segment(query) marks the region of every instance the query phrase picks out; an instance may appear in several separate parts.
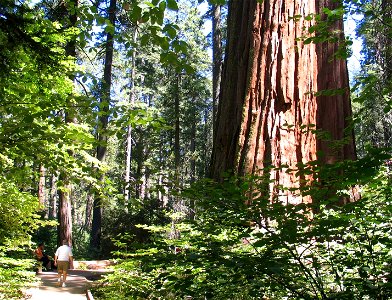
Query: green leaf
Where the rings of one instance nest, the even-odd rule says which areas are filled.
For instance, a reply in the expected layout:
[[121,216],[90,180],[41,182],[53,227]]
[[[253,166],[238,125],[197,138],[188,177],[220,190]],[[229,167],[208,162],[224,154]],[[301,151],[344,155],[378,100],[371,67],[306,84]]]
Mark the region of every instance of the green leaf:
[[111,25],[113,24],[109,24],[105,27],[104,31],[112,35],[114,35],[115,31],[115,26]]
[[136,5],[134,5],[133,4],[132,9],[130,12],[130,16],[133,21],[136,22],[140,20],[142,16],[142,8]]
[[177,11],[178,9],[177,1],[175,0],[166,0],[167,2],[167,8],[171,10]]
[[177,32],[173,25],[171,24],[166,24],[163,29],[163,32],[166,32],[168,36],[172,39],[176,38]]
[[150,39],[150,35],[149,34],[145,34],[140,37],[140,42],[142,46],[144,46],[148,44]]

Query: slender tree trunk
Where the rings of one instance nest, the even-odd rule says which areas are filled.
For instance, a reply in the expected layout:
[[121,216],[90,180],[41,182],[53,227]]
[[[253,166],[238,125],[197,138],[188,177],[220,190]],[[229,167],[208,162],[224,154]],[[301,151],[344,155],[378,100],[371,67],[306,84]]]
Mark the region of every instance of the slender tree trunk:
[[86,209],[85,214],[85,218],[84,227],[87,232],[92,226],[92,215],[94,199],[94,195],[90,194],[87,195]]
[[161,190],[163,181],[162,179],[163,177],[160,171],[157,179],[157,180],[158,192],[157,191],[158,195],[158,200],[160,207],[163,207],[163,197],[162,188]]
[[143,182],[142,178],[144,173],[143,159],[144,161],[143,152],[143,147],[144,147],[142,139],[140,139],[140,143],[137,144],[135,148],[135,156],[137,161],[137,165],[135,175],[134,173],[135,181],[135,197],[138,199],[142,199],[143,187]]
[[[292,172],[287,172],[287,167],[295,168],[297,164],[320,159],[326,162],[332,162],[338,159],[355,159],[354,145],[351,130],[348,136],[344,136],[344,130],[351,115],[347,76],[346,62],[332,57],[333,52],[336,48],[336,44],[305,44],[301,38],[309,34],[307,30],[315,21],[306,21],[304,17],[321,11],[324,6],[330,7],[330,3],[323,1],[284,1],[230,0],[229,4],[228,23],[228,35],[217,119],[217,132],[214,142],[211,169],[211,177],[220,180],[223,172],[228,171],[238,175],[251,174],[262,174],[264,168],[272,165],[279,168],[270,170],[269,178],[273,183],[266,188],[271,198],[292,203],[297,203],[305,200],[280,189],[279,185],[296,188],[299,184],[297,176]],[[347,137],[347,144],[341,148],[333,149],[330,144],[315,135],[314,127],[330,132],[332,142]],[[345,93],[331,97],[319,96],[316,92],[325,89],[343,89]],[[336,28],[341,29],[341,22],[336,22]],[[320,150],[325,151],[322,157],[318,155]],[[295,21],[295,15],[304,16]]]
[[[58,230],[58,245],[61,245],[64,240],[70,245],[72,245],[72,220],[71,199],[72,185],[68,174],[66,170],[62,170],[59,177],[63,185],[59,191],[59,198],[58,219],[59,223]],[[64,3],[61,8],[64,14],[68,16],[69,20],[67,27],[75,27],[77,22],[77,15],[76,11],[71,12]],[[65,123],[67,124],[76,123],[76,118],[73,103],[69,102],[69,106],[65,112]],[[74,39],[66,43],[66,55],[76,61],[76,40]],[[76,8],[78,7],[78,0],[73,0],[67,3]],[[68,151],[69,156],[73,155],[72,151]],[[72,75],[72,80],[75,80]]]
[[57,188],[56,184],[57,180],[57,176],[56,174],[52,174],[51,176],[50,183],[49,202],[49,212],[48,214],[50,219],[55,219],[57,215]]
[[180,169],[180,115],[180,74],[176,74],[176,88],[174,97],[175,103],[174,102],[175,124],[174,148],[175,164],[175,173],[177,184],[179,183]]
[[383,68],[384,76],[383,81],[390,84],[392,77],[392,31],[391,27],[392,13],[392,4],[390,0],[381,0],[381,7],[382,17],[381,15],[382,22],[389,22],[388,25],[382,26],[383,30],[380,34],[381,43],[380,48],[382,52],[382,57],[379,58],[379,61]]
[[151,172],[149,168],[147,167],[145,167],[144,184],[143,182],[144,187],[143,198],[145,200],[147,200],[151,198],[150,189],[151,191]]
[[191,159],[190,160],[190,183],[194,183],[196,178],[196,159],[195,155],[196,149],[196,120],[193,120],[192,124],[191,125],[190,144]]
[[[124,194],[126,203],[128,203],[130,199],[130,188],[131,172],[132,150],[132,126],[128,125],[127,133],[126,146],[126,158],[125,181],[125,189]],[[130,99],[129,97],[130,109],[132,110],[134,106],[136,95],[135,87],[136,65],[136,49],[134,49],[132,53],[131,64],[130,90]],[[133,43],[136,43],[137,37],[137,28],[135,27],[133,35]]]
[[[203,133],[204,139],[202,140],[207,141],[209,140],[209,134],[210,130],[209,123],[209,112],[206,104],[206,107],[204,111],[204,131]],[[209,151],[210,145],[207,146],[209,147],[204,147],[203,150],[204,156],[203,154],[204,160],[204,166],[203,173],[204,171],[203,177],[208,175],[209,173],[209,163],[207,159],[209,156]],[[213,124],[214,127],[214,123],[216,123],[215,121]]]
[[[175,162],[174,160],[175,166],[175,190],[176,192],[173,198],[173,208],[174,212],[181,212],[181,200],[178,192],[180,188],[180,178],[181,174],[180,169],[181,169],[180,162],[181,164],[180,145],[180,79],[180,74],[176,74],[175,84],[174,107],[174,120],[175,124],[174,129],[174,154]],[[169,235],[171,239],[175,239],[179,237],[179,233],[176,227],[178,220],[176,217],[173,217],[171,225],[171,230]]]
[[[109,118],[110,95],[112,80],[112,70],[114,38],[112,33],[108,32],[105,48],[105,62],[103,80],[100,98],[100,113],[98,124],[98,143],[96,156],[99,161],[104,162],[106,157],[108,136],[107,129]],[[96,192],[94,197],[92,225],[90,246],[95,250],[99,252],[100,251],[101,241],[102,214],[103,211],[102,198],[99,192]],[[116,7],[116,0],[110,0],[109,9],[109,20],[112,25],[115,26]],[[100,174],[100,181],[103,182],[105,174]]]
[[213,118],[212,116],[213,124],[213,136],[215,136],[216,131],[215,127],[217,123],[216,124],[217,111],[219,99],[219,90],[221,82],[222,62],[222,43],[221,20],[221,5],[213,5],[212,33],[213,35]]
[[39,172],[39,177],[38,192],[38,196],[39,202],[42,208],[46,207],[45,206],[45,175],[46,171],[44,166],[42,165],[40,165]]
[[[190,139],[190,151],[191,155],[190,164],[190,182],[191,184],[195,182],[196,178],[196,123],[197,121],[195,117],[192,121]],[[192,220],[194,219],[195,215],[195,203],[193,199],[191,199],[189,206],[189,211],[190,211],[189,215]],[[195,100],[193,97],[192,101],[194,104]]]
[[[390,25],[388,26],[383,26],[383,32],[381,32],[381,37],[382,43],[381,47],[383,54],[380,63],[383,69],[383,80],[386,86],[391,86],[392,78],[392,30]],[[391,126],[392,120],[392,116],[390,113],[384,116],[382,121],[383,127],[383,147],[392,147],[392,130]],[[382,22],[385,22],[385,20],[389,20],[390,23],[392,19],[392,9],[390,0],[381,0],[382,18]],[[389,93],[389,98],[392,98],[392,93]]]
[[[158,196],[161,207],[167,207],[168,203],[167,183],[166,185],[167,180],[166,175],[163,175],[164,173],[166,159],[165,158],[165,145],[160,143],[159,148],[159,168],[160,172],[159,173],[158,184],[160,188],[158,192]],[[161,141],[165,138],[161,133]]]

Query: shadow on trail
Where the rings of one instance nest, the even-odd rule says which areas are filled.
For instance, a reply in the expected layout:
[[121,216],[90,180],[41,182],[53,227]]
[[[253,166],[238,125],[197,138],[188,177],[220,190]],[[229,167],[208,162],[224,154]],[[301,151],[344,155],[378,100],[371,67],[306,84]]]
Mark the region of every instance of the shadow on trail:
[[56,270],[37,273],[37,277],[40,279],[40,283],[38,287],[29,289],[26,292],[26,299],[35,300],[47,300],[51,299],[60,300],[85,300],[87,291],[91,286],[93,281],[100,279],[105,274],[113,272],[111,269],[100,268],[102,266],[98,264],[93,264],[88,270],[73,269],[69,270],[67,278],[66,287],[61,287],[57,280],[58,279]]

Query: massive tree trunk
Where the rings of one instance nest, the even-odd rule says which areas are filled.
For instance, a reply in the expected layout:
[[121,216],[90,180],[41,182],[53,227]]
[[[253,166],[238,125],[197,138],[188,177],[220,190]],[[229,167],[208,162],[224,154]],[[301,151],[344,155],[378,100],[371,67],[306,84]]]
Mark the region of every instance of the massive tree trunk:
[[[327,140],[317,139],[317,145],[316,150],[322,152],[318,159],[326,163],[333,163],[345,159],[354,159],[356,156],[354,142],[353,130],[345,131],[352,125],[350,121],[351,113],[352,112],[349,91],[349,83],[347,65],[346,60],[339,58],[339,48],[344,41],[343,22],[343,18],[329,24],[330,37],[335,37],[341,42],[324,42],[316,44],[317,72],[317,89],[315,89],[319,95],[316,99],[316,129],[327,133]],[[330,0],[321,0],[316,2],[317,13],[321,15],[324,21],[326,18],[322,11],[325,7],[331,10],[336,9],[341,5],[338,1]],[[336,142],[347,139],[347,141],[343,146],[337,147]]]
[[[339,149],[331,147],[332,142],[322,141],[312,129],[328,131],[333,142],[342,139],[351,114],[348,85],[346,61],[332,57],[337,48],[336,44],[303,43],[303,37],[308,35],[308,28],[314,24],[314,20],[305,20],[305,16],[320,12],[323,7],[334,8],[328,1],[264,1],[260,3],[256,0],[231,0],[229,4],[228,27],[228,35],[217,120],[217,130],[213,148],[211,171],[211,177],[220,180],[223,172],[228,171],[238,175],[253,174],[261,174],[263,168],[270,166],[294,168],[297,164],[319,159],[325,162],[355,158],[354,145],[351,132],[347,137],[347,144]],[[288,187],[299,187],[298,178],[292,173],[286,173],[286,168],[270,170],[270,179],[274,183],[269,186],[270,197],[294,203],[304,200],[279,189],[279,184]],[[344,89],[342,94],[331,96],[318,96],[320,91],[325,89]],[[335,29],[342,30],[342,21],[333,24]],[[320,150],[324,152],[323,157],[318,154]]]
[[[114,38],[112,33],[108,31],[105,48],[105,60],[103,80],[100,98],[100,115],[98,121],[98,143],[96,157],[100,162],[104,162],[106,157],[108,136],[107,129],[109,118],[110,94],[112,82],[112,67],[114,47]],[[100,251],[101,241],[102,214],[103,210],[102,203],[102,198],[100,192],[96,190],[93,206],[93,213],[91,235],[90,246],[95,250],[99,252]],[[115,26],[116,0],[110,0],[109,9],[109,20],[112,25]],[[101,174],[99,179],[102,183],[104,179],[104,174]]]

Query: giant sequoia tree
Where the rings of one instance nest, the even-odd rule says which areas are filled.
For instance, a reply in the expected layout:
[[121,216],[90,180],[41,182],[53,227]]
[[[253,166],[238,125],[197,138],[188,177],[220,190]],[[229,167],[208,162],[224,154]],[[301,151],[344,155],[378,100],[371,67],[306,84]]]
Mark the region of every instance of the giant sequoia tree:
[[230,0],[229,4],[228,27],[228,37],[217,120],[217,128],[212,157],[211,176],[216,179],[220,179],[223,172],[230,171],[237,175],[254,174],[261,174],[261,170],[272,165],[278,168],[270,172],[270,178],[275,184],[270,189],[271,194],[291,202],[299,202],[278,189],[278,185],[289,187],[298,187],[297,178],[293,173],[287,172],[287,167],[294,168],[297,164],[315,160],[325,163],[332,163],[338,160],[355,158],[355,152],[351,129],[346,135],[351,111],[346,61],[336,55],[341,47],[343,22],[336,12],[341,10],[338,1],[284,1]]

